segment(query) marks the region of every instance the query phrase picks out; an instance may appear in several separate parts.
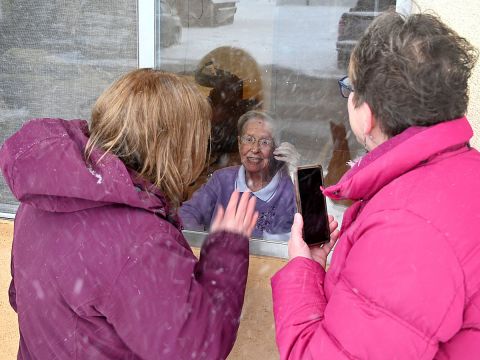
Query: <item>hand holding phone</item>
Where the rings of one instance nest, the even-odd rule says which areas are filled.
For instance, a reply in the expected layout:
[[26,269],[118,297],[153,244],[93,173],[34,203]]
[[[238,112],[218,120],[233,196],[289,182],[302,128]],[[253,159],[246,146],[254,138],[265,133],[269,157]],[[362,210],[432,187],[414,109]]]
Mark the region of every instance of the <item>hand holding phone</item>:
[[339,237],[338,222],[331,216],[329,216],[330,242],[324,244],[320,246],[309,247],[303,239],[303,220],[301,214],[297,213],[294,218],[294,222],[291,229],[290,239],[288,243],[288,249],[289,259],[291,260],[297,257],[304,257],[312,260],[318,263],[326,270],[327,259],[330,252],[335,245]]
[[330,240],[330,230],[325,198],[320,188],[323,184],[323,179],[322,168],[320,164],[316,164],[297,167],[294,174],[294,181],[297,207],[298,211],[303,217],[303,239],[307,245],[311,246],[328,243]]

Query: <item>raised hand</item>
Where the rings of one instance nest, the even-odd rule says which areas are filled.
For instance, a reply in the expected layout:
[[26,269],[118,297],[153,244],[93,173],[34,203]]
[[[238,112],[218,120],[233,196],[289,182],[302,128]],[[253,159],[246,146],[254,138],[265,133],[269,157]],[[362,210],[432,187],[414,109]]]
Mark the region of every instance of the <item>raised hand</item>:
[[225,210],[220,206],[217,211],[211,225],[211,232],[220,231],[227,231],[240,234],[250,238],[258,218],[258,213],[255,209],[256,197],[252,196],[250,192],[244,192],[241,196],[239,192],[235,191],[232,194]]
[[273,152],[274,158],[277,160],[287,163],[289,170],[295,168],[298,164],[301,157],[295,147],[290,143],[286,142],[282,142]]

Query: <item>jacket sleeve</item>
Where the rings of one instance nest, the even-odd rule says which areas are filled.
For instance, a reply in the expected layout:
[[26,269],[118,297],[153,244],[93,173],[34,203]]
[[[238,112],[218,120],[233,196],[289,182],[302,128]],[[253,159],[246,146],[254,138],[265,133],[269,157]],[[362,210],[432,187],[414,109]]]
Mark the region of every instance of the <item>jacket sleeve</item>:
[[208,236],[202,248],[200,258],[198,262],[188,249],[178,245],[178,241],[164,234],[161,238],[153,238],[138,247],[113,285],[109,296],[99,305],[101,313],[103,313],[127,346],[142,359],[225,359],[233,346],[236,337],[244,296],[248,267],[248,238],[228,232],[217,232]]
[[[462,271],[444,235],[424,220],[406,211],[384,211],[380,214],[370,215],[352,236],[356,239],[335,279],[328,301],[324,289],[324,270],[312,260],[297,257],[291,261],[273,277],[272,283],[277,342],[282,359],[307,359],[314,358],[337,359],[433,359],[440,343],[449,339],[461,328],[465,298]],[[337,246],[351,246],[352,240],[344,235]]]
[[217,178],[216,174],[214,174],[211,179],[194,193],[191,199],[183,203],[178,212],[184,226],[189,230],[194,230],[203,231],[209,228],[219,196],[219,191],[221,191],[221,185]]

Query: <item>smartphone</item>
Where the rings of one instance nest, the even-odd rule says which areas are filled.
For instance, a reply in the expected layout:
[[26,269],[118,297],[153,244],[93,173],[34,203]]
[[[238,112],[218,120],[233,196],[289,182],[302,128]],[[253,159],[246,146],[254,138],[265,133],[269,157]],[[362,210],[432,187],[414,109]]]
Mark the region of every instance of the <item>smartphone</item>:
[[319,187],[323,185],[323,172],[320,164],[301,166],[297,167],[294,176],[294,183],[295,187],[296,201],[298,212],[302,214],[304,224],[303,227],[303,240],[310,246],[326,243],[330,241],[330,234],[328,216],[325,197]]

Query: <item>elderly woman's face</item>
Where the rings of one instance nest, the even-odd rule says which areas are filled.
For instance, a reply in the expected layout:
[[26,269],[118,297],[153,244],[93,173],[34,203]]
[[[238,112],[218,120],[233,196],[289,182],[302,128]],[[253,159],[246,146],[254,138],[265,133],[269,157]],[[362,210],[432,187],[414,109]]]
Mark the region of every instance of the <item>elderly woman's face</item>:
[[239,137],[239,150],[241,161],[247,172],[251,174],[256,173],[264,173],[267,175],[269,171],[269,163],[273,156],[274,144],[272,133],[271,125],[262,119],[258,118],[253,118],[245,122],[242,133]]

